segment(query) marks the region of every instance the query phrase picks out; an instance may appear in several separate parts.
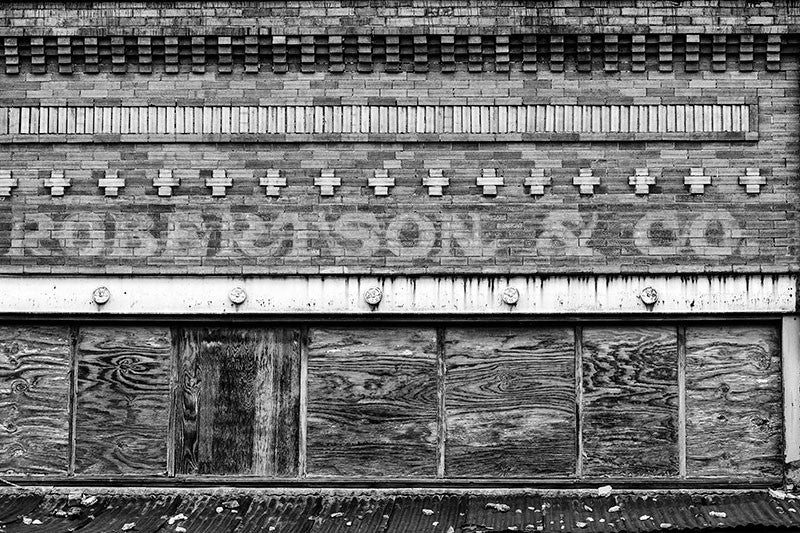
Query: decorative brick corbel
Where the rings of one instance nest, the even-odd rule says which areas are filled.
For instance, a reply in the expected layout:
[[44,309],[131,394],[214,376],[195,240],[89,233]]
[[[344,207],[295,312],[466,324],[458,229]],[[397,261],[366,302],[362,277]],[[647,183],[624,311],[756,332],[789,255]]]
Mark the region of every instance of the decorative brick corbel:
[[11,196],[11,189],[18,187],[18,182],[17,178],[13,177],[13,171],[9,170],[0,169],[0,197],[7,197]]
[[214,169],[211,178],[206,178],[205,182],[206,186],[212,189],[212,197],[226,197],[227,188],[232,187],[233,183],[233,179],[227,175],[227,172],[223,169]]
[[629,185],[634,187],[636,195],[648,195],[650,192],[650,187],[656,184],[656,178],[649,175],[649,170],[646,168],[636,168],[634,175],[629,177]]
[[496,169],[483,169],[480,176],[476,179],[476,184],[481,187],[483,195],[488,196],[497,196],[497,187],[505,184],[502,176],[498,176]]
[[334,188],[341,185],[341,179],[335,175],[335,170],[331,169],[326,169],[321,171],[321,175],[315,178],[314,185],[320,187],[320,196],[334,196]]
[[545,194],[545,187],[552,185],[552,178],[549,176],[545,176],[545,169],[535,168],[530,170],[530,176],[526,177],[524,182],[525,186],[528,186],[530,195],[535,196],[541,196]]
[[449,186],[449,178],[444,176],[444,171],[441,169],[429,169],[427,177],[423,177],[423,186],[428,187],[428,192],[429,196],[443,196],[443,187]]
[[593,175],[593,170],[590,168],[581,168],[579,171],[579,175],[573,178],[573,185],[578,186],[580,194],[585,195],[593,195],[595,187],[600,185],[600,178]]
[[739,180],[739,184],[745,187],[746,192],[749,194],[760,194],[761,185],[762,186],[766,185],[766,178],[760,175],[760,168],[746,168],[744,175],[740,176]]
[[389,176],[389,171],[386,169],[378,169],[374,171],[374,176],[370,177],[368,181],[369,186],[374,188],[374,194],[377,196],[389,196],[389,188],[395,186],[395,178]]
[[280,188],[287,186],[287,181],[285,176],[282,176],[282,173],[280,169],[266,169],[266,175],[260,178],[260,185],[266,188],[265,192],[266,196],[275,197],[280,197]]
[[703,168],[691,168],[689,175],[685,176],[684,180],[684,184],[689,187],[689,192],[692,194],[704,194],[706,186],[710,186],[712,184],[712,180],[710,176],[705,176]]
[[158,175],[153,180],[153,186],[158,188],[158,196],[167,197],[172,196],[173,188],[177,188],[180,184],[180,178],[174,176],[174,171],[171,169],[158,169]]
[[54,170],[50,172],[50,177],[44,179],[44,186],[50,189],[51,196],[55,197],[64,195],[65,189],[71,187],[71,178],[65,176],[65,172],[62,170]]
[[104,195],[118,197],[119,189],[125,187],[125,179],[120,177],[117,170],[109,170],[111,171],[106,171],[104,177],[98,180],[98,186],[104,189]]

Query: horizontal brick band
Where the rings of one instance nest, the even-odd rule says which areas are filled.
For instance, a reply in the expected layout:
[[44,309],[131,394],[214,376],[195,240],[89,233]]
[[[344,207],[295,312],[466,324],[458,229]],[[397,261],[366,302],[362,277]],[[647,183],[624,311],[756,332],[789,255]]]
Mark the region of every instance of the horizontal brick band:
[[629,105],[546,105],[414,105],[196,106],[0,107],[0,142],[41,140],[47,142],[80,141],[128,141],[132,142],[286,140],[365,140],[377,135],[399,140],[483,140],[486,136],[498,140],[753,140],[757,139],[757,108],[746,104]]
[[[440,35],[414,32],[381,34],[375,27],[349,34],[320,34],[327,29],[318,27],[303,34],[281,35],[279,31],[269,35],[147,35],[150,29],[134,31],[145,35],[86,35],[30,36],[7,34],[0,38],[0,62],[7,74],[57,72],[61,74],[111,72],[166,73],[215,71],[220,73],[269,71],[279,74],[292,71],[367,72],[496,72],[548,70],[552,72],[685,71],[780,71],[783,57],[796,53],[795,36],[783,36],[785,29],[768,35],[747,33],[727,35],[715,26],[706,33],[678,34],[649,32],[645,34],[608,33],[584,34],[539,32],[503,33],[501,27],[480,33]],[[184,33],[189,29],[178,26],[177,31]]]

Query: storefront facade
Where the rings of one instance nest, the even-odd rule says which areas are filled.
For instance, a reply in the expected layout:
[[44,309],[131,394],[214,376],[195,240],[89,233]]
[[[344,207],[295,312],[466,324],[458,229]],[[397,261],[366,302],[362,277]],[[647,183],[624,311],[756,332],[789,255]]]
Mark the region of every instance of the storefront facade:
[[715,5],[697,1],[674,7],[628,3],[461,2],[208,3],[96,3],[82,7],[12,2],[0,20],[4,42],[0,96],[0,470],[13,483],[231,483],[291,486],[630,486],[765,487],[793,481],[800,454],[800,328],[797,315],[798,38],[800,17],[790,5]]

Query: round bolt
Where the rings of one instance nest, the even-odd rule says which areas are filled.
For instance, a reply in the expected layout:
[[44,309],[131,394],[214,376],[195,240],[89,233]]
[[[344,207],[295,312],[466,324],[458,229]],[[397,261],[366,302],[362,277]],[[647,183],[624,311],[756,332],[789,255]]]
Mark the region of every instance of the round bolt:
[[502,299],[505,304],[510,305],[515,305],[519,300],[520,295],[518,290],[513,287],[508,287],[503,290],[502,295]]
[[640,295],[640,298],[645,305],[650,306],[654,305],[658,302],[659,298],[657,290],[651,287],[647,287],[643,289]]
[[383,294],[381,288],[374,286],[376,287],[371,287],[365,291],[364,296],[365,302],[372,306],[378,305],[382,299]]
[[103,286],[102,286],[95,289],[92,294],[92,298],[95,303],[99,305],[103,305],[109,301],[111,295],[109,289]]
[[242,288],[237,286],[232,289],[229,293],[229,297],[230,301],[236,305],[240,305],[246,300],[247,296],[246,291]]

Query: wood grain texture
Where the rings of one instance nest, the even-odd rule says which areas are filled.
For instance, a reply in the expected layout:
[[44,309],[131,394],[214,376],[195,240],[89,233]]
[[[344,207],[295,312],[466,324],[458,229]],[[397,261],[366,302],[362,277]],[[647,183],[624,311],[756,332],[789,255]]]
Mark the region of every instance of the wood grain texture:
[[576,455],[574,331],[570,328],[447,328],[445,345],[446,363],[446,421],[447,435],[445,456],[447,477],[535,477],[550,475],[568,476],[574,474]]
[[279,328],[195,328],[182,331],[176,347],[178,352],[176,410],[176,472],[186,474],[229,474],[277,477],[298,476],[300,347],[298,330]]
[[677,332],[674,326],[625,327],[587,327],[583,329],[583,415],[584,475],[591,476],[672,476],[679,473],[677,433],[678,423]]
[[783,460],[782,390],[781,377],[780,340],[778,328],[770,326],[734,326],[717,325],[687,327],[686,333],[687,371],[687,472],[689,476],[762,477],[781,477]]
[[308,360],[308,405],[307,468],[309,476],[435,476],[437,471],[437,380],[436,331],[432,328],[396,327],[375,328],[312,328],[309,333]]
[[0,328],[0,474],[65,474],[68,468],[70,375],[71,363],[71,342],[69,328],[54,326],[9,326]]
[[76,408],[76,474],[134,474],[149,475],[166,473],[166,441],[169,417],[171,338],[169,328],[150,326],[81,327],[78,339],[78,388]]

